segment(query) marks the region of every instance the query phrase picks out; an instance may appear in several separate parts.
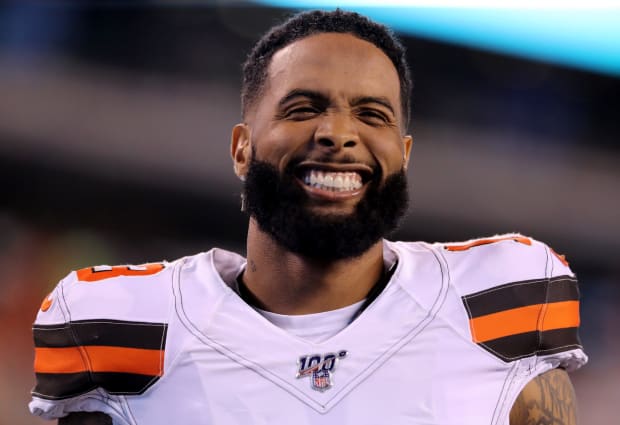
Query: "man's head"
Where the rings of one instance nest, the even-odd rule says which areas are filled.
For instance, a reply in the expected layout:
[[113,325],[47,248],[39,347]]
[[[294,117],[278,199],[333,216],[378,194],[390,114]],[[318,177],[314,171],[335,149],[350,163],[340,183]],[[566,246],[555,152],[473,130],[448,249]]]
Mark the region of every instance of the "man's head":
[[[355,14],[338,11],[332,13],[314,12],[303,14],[270,32],[254,50],[256,65],[246,66],[245,80],[256,80],[243,86],[246,99],[244,121],[233,129],[231,149],[236,172],[245,182],[244,191],[250,216],[262,231],[290,251],[315,259],[334,260],[359,256],[393,229],[406,209],[407,193],[405,173],[411,146],[411,137],[405,134],[407,115],[402,97],[403,87],[399,66],[406,68],[403,62],[397,65],[374,40],[387,44],[386,37],[394,43],[389,46],[399,46],[385,28]],[[337,22],[345,22],[344,27],[333,27]],[[247,74],[253,66],[258,75]],[[291,21],[299,23],[299,28],[290,26]],[[260,45],[269,53],[260,54]],[[352,31],[341,31],[348,26]]]
[[263,36],[254,46],[243,66],[243,76],[241,98],[243,117],[247,114],[261,94],[268,76],[268,68],[274,54],[279,50],[296,41],[314,34],[327,33],[349,33],[378,47],[392,62],[398,73],[400,84],[400,98],[405,128],[409,125],[410,113],[410,97],[412,86],[411,74],[407,62],[404,48],[389,28],[374,22],[363,16],[356,13],[339,10],[327,12],[317,10],[297,14],[280,25],[274,27]]

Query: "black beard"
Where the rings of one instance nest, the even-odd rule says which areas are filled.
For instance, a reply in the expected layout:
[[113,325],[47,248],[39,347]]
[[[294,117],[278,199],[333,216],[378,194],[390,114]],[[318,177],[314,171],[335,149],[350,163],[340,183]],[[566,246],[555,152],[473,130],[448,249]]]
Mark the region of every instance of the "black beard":
[[276,168],[268,163],[252,158],[244,185],[244,194],[247,212],[255,219],[260,229],[271,236],[278,243],[290,251],[305,257],[321,261],[331,261],[358,257],[381,239],[397,228],[399,221],[406,211],[408,204],[407,180],[404,170],[390,175],[381,187],[380,182],[380,173],[376,173],[370,182],[365,195],[357,205],[354,212],[348,215],[334,214],[316,214],[304,207],[308,196],[296,180],[290,166],[281,177]]

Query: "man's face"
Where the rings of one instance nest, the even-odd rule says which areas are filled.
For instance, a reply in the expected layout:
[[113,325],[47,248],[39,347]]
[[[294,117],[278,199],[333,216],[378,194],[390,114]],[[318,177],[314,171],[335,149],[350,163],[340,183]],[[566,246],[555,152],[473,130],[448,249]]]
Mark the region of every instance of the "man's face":
[[[328,248],[325,243],[319,244],[298,240],[293,243],[307,245],[302,248],[291,246],[290,237],[279,233],[298,233],[312,225],[327,229],[323,235],[315,233],[315,238],[328,238],[341,227],[347,233],[333,236],[353,241],[359,238],[350,232],[367,233],[365,245],[352,251],[357,256],[394,227],[406,204],[406,189],[403,172],[409,157],[411,138],[402,134],[403,127],[398,74],[389,58],[379,49],[370,43],[347,34],[325,33],[304,38],[278,51],[272,58],[263,94],[248,113],[245,124],[237,125],[233,131],[232,152],[237,174],[246,178],[246,193],[249,203],[249,211],[261,228],[293,251],[311,255],[314,250]],[[336,255],[346,257],[354,254],[342,253]],[[361,222],[351,228],[352,220]],[[371,223],[367,220],[385,223]]]

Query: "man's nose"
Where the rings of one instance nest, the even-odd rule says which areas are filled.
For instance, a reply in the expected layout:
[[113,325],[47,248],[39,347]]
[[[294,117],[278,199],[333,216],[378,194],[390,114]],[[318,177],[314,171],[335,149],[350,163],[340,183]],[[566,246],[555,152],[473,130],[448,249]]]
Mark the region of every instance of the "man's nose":
[[353,118],[345,111],[325,114],[321,119],[320,123],[316,130],[314,139],[317,145],[330,150],[337,151],[343,148],[351,148],[356,146],[359,142],[359,134]]

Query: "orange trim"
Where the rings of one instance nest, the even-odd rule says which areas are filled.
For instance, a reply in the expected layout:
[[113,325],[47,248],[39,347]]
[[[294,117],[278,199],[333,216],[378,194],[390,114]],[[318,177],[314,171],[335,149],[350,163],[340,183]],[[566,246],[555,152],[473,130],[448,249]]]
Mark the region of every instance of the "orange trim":
[[569,263],[566,259],[566,256],[564,255],[558,254],[553,248],[549,247],[551,251],[558,259],[564,266],[569,267]]
[[[82,347],[44,348],[35,348],[35,361],[34,368],[36,373],[74,373],[91,371],[96,372],[113,372],[130,373],[154,376],[161,376],[163,372],[163,351],[133,348],[102,346],[81,346]],[[86,363],[81,351],[86,355],[90,364],[90,368]]]
[[165,268],[164,264],[160,263],[150,263],[137,266],[128,265],[122,266],[113,266],[106,269],[105,266],[99,266],[99,271],[97,267],[90,267],[82,269],[76,271],[77,275],[79,281],[92,282],[115,277],[124,276],[140,276],[156,274]]
[[511,240],[530,246],[533,244],[530,238],[519,236],[507,236],[505,237],[490,238],[484,239],[479,239],[469,243],[465,244],[458,244],[446,245],[445,248],[449,251],[464,251],[477,246],[484,245],[507,240]]
[[51,306],[53,302],[52,293],[48,294],[42,302],[40,308],[41,311],[44,312],[48,311]]
[[[470,320],[470,326],[474,342],[478,343],[517,334],[535,331],[544,331],[579,326],[579,301],[564,301],[555,303],[531,305],[482,316]],[[543,320],[538,322],[545,308]]]

